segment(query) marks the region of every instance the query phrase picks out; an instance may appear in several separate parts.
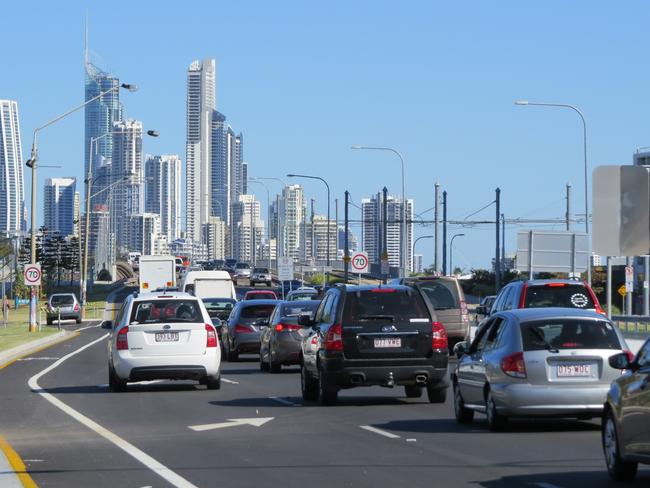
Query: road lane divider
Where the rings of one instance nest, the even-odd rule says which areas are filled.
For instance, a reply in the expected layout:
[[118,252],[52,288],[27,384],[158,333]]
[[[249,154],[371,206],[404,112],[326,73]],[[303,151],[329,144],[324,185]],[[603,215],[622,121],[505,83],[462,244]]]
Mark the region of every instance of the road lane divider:
[[395,439],[400,438],[400,436],[368,425],[361,425],[360,428],[370,432],[376,433],[377,434],[391,439]]
[[[0,435],[0,449],[6,458],[15,475],[24,488],[37,488],[37,485],[28,473],[25,464],[18,454],[5,439],[5,438]],[[4,487],[4,482],[15,484],[16,477],[13,483],[5,477],[0,476],[0,481],[1,479]]]
[[235,381],[227,379],[222,377],[221,380],[221,381],[226,383],[229,384],[237,385],[240,383],[237,381]]
[[259,427],[274,419],[273,417],[264,418],[258,417],[256,418],[228,419],[226,422],[189,426],[187,427],[190,429],[199,432],[224,428],[247,425]]
[[99,338],[66,355],[29,379],[28,384],[31,390],[65,413],[128,454],[149,469],[173,485],[180,488],[197,488],[197,487],[143,451],[86,416],[66,404],[39,386],[38,380],[42,377],[55,369],[68,359],[80,353],[107,338],[109,334],[105,334]]

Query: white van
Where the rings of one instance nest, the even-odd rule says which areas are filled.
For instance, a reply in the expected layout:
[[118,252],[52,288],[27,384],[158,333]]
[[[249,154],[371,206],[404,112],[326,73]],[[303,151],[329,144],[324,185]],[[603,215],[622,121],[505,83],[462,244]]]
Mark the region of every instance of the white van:
[[198,271],[188,271],[184,277],[180,291],[190,293],[200,298],[229,298],[236,299],[236,294],[234,285],[229,273],[222,270],[202,270]]

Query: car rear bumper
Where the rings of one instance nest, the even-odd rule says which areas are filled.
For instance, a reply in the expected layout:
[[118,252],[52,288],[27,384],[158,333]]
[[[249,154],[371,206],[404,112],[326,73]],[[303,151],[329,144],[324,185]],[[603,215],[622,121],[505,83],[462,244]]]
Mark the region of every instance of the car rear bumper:
[[300,362],[299,357],[300,359],[301,342],[292,338],[279,338],[272,343],[273,357],[274,361],[284,364],[297,364]]
[[602,413],[607,394],[609,390],[609,385],[601,384],[585,386],[565,385],[558,386],[552,385],[545,385],[541,386],[522,383],[523,384],[497,385],[490,385],[498,411],[505,415],[520,416],[542,416],[547,415],[552,416],[592,414],[597,415]]
[[128,380],[134,382],[161,379],[190,380],[200,380],[206,377],[207,373],[205,368],[201,366],[191,366],[179,365],[177,366],[165,366],[143,367],[133,368],[130,373]]
[[240,334],[236,336],[235,341],[235,350],[239,353],[253,353],[257,354],[260,350],[260,346],[261,342],[259,333],[257,334],[251,334],[249,335],[253,337],[247,337],[249,334]]
[[[60,317],[61,320],[66,320],[73,319],[77,320],[81,318],[81,316],[80,312],[61,312]],[[59,318],[59,314],[57,313],[48,313],[47,315],[47,319],[50,320],[58,320]]]
[[165,374],[172,374],[176,369],[182,373],[187,371],[194,370],[203,372],[201,377],[210,376],[215,376],[219,374],[220,354],[219,348],[209,348],[205,355],[187,356],[146,356],[140,357],[131,355],[129,351],[120,351],[113,356],[113,367],[118,377],[132,381],[144,381],[145,379],[132,379],[134,371],[139,371],[138,375],[151,374],[158,372],[158,376],[146,379],[159,379],[174,378],[173,376],[165,376]]

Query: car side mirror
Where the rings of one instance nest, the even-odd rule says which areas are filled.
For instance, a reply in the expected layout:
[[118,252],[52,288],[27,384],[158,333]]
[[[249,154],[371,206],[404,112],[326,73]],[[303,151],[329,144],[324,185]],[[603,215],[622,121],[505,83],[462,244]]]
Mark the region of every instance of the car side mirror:
[[304,314],[303,315],[299,315],[297,320],[299,325],[306,327],[310,327],[314,325],[314,322],[310,315]]
[[453,348],[453,353],[459,358],[466,354],[466,353],[468,349],[468,342],[466,341],[463,341],[456,343]]
[[101,328],[110,330],[113,328],[113,324],[111,320],[106,320],[101,323]]
[[623,352],[610,356],[608,360],[609,364],[612,368],[622,370],[626,369],[630,369],[632,364],[628,357],[627,353]]

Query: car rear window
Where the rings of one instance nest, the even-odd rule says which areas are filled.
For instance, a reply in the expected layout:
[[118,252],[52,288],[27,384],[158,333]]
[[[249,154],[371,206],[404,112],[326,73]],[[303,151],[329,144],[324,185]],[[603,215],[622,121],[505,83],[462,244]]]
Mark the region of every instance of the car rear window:
[[245,295],[246,299],[250,300],[259,299],[275,299],[276,295],[272,292],[250,292]]
[[255,273],[265,274],[269,274],[269,270],[266,268],[256,268],[252,271]]
[[556,307],[586,309],[594,309],[595,305],[587,288],[582,284],[552,284],[531,286],[527,286],[524,304],[524,308],[533,308]]
[[455,289],[454,283],[447,283],[443,281],[434,281],[430,282],[425,282],[420,284],[419,287],[425,294],[430,301],[435,310],[444,310],[460,308],[457,295]]
[[284,317],[297,316],[305,314],[310,314],[314,312],[317,308],[320,303],[319,301],[310,301],[306,302],[297,302],[289,304],[283,306],[281,310],[281,316]]
[[292,301],[294,301],[311,300],[316,294],[317,296],[317,292],[305,292],[301,293],[296,293],[287,298]]
[[240,315],[242,319],[248,319],[269,318],[275,307],[275,305],[271,304],[269,305],[250,306],[242,308]]
[[203,322],[202,314],[199,306],[197,300],[161,300],[139,301],[135,303],[132,309],[129,324],[151,324],[175,322]]
[[560,350],[565,349],[621,349],[621,345],[613,325],[609,322],[604,320],[586,320],[565,318],[561,320],[535,321],[521,323],[523,346],[525,351],[542,350],[552,348]]
[[69,295],[59,295],[57,296],[52,296],[51,299],[51,305],[54,306],[71,305],[75,302],[73,296]]
[[380,288],[375,290],[364,290],[347,293],[343,313],[343,319],[344,323],[386,318],[395,322],[404,321],[430,321],[430,316],[423,299],[416,290],[398,290],[386,288]]

